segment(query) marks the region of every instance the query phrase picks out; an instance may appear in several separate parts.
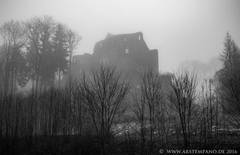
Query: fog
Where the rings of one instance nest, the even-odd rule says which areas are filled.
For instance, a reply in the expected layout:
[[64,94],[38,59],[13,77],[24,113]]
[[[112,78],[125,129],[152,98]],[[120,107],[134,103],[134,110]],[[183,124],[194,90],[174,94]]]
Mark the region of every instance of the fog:
[[240,42],[240,35],[239,30],[240,24],[239,11],[240,3],[238,0],[174,0],[101,0],[50,0],[52,1],[44,0],[0,0],[0,24],[12,19],[21,20],[29,19],[35,16],[39,16],[48,15],[70,27],[83,37],[78,48],[74,54],[83,53],[92,53],[94,45],[97,41],[104,39],[107,33],[118,34],[125,33],[142,32],[145,40],[150,48],[157,48],[159,51],[159,69],[162,71],[174,71],[178,69],[179,65],[185,61],[199,61],[206,63],[213,58],[217,58],[222,51],[224,38],[227,32],[231,33],[233,38],[238,45]]
[[180,154],[193,153],[207,154],[216,153],[239,153],[240,135],[240,20],[240,0],[234,0],[64,0],[0,0],[0,154],[22,155],[31,154],[79,154],[124,155],[128,154],[147,155],[174,153]]

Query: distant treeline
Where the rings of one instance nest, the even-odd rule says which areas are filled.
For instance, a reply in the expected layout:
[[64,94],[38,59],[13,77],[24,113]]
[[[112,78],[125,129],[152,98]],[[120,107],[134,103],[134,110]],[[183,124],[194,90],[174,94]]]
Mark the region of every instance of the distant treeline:
[[44,16],[46,17],[37,17],[25,22],[13,21],[7,22],[2,25],[0,29],[1,38],[0,51],[0,76],[1,90],[6,94],[15,94],[18,86],[23,87],[27,82],[31,81],[33,86],[32,90],[34,94],[38,94],[38,91],[42,91],[52,86],[56,85],[56,81],[60,82],[64,74],[69,73],[70,68],[71,64],[71,60],[73,51],[78,44],[81,37],[75,33],[70,29],[66,26],[62,24],[55,21],[50,17]]

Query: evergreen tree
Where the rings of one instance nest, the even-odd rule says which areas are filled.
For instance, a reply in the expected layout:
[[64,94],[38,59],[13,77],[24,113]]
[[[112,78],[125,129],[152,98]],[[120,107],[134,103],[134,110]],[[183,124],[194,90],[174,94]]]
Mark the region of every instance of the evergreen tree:
[[[229,33],[228,33],[225,40],[224,47],[223,56],[222,54],[223,68],[218,72],[219,86],[219,91],[220,95],[223,99],[223,106],[224,112],[228,113],[232,116],[233,116],[235,120],[240,117],[240,51],[238,47],[232,39]],[[238,124],[240,125],[240,120]]]

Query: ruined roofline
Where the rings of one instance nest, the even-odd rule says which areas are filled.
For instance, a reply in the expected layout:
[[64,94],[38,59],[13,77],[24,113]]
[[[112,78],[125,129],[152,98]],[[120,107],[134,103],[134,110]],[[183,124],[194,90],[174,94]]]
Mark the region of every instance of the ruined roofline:
[[[145,41],[144,40],[142,32],[135,32],[137,33],[124,34],[120,34],[114,35],[108,34],[105,39],[102,40],[97,42],[96,43],[94,47],[93,52],[92,54],[86,54],[80,55],[75,57],[75,60],[83,61],[82,62],[78,64],[85,63],[91,65],[90,61],[91,62],[97,63],[101,62],[108,63],[106,62],[111,62],[117,65],[121,68],[126,69],[126,66],[130,65],[129,66],[127,70],[135,70],[140,67],[148,67],[146,66],[153,67],[155,71],[156,70],[159,71],[158,62],[158,50],[156,49],[149,49]],[[123,66],[126,65],[125,67]]]
[[149,52],[158,52],[158,49],[149,49]]
[[136,36],[140,35],[142,38],[143,34],[143,33],[139,31],[140,32],[131,33],[117,34],[108,33],[106,36],[104,40],[106,39],[110,39],[116,37],[123,37]]
[[[110,40],[120,41],[123,40],[128,41],[135,40],[135,39],[140,41],[146,49],[145,53],[146,52],[154,53],[159,51],[157,50],[159,49],[150,49],[146,43],[143,37],[143,33],[139,31],[139,32],[132,33],[118,34],[112,34],[108,33],[105,38],[105,39],[99,41],[95,43],[92,54],[88,53],[89,55],[87,56],[91,55],[95,55],[96,50],[96,46],[97,47],[101,46]],[[79,54],[74,56],[84,56],[86,53],[82,54]]]
[[95,51],[96,47],[99,47],[103,45],[103,43],[110,41],[110,40],[119,41],[123,40],[127,42],[128,41],[135,40],[139,40],[143,45],[146,49],[146,52],[150,51],[150,50],[145,41],[143,37],[143,33],[139,31],[139,32],[132,33],[120,34],[112,34],[108,33],[105,38],[106,39],[101,40],[97,42],[96,43],[94,47],[93,54],[94,54],[96,50]]

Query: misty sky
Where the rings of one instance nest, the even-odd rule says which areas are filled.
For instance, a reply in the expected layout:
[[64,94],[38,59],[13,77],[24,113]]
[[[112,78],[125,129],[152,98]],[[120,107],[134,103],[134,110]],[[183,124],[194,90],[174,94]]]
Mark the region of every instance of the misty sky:
[[142,31],[149,48],[157,48],[159,51],[159,60],[160,70],[165,71],[172,71],[176,70],[182,61],[197,60],[208,63],[213,57],[218,57],[223,48],[223,43],[226,32],[230,32],[238,45],[240,45],[240,0],[0,0],[0,24],[12,19],[25,20],[35,16],[49,15],[58,21],[67,25],[82,36],[82,40],[78,49],[76,52],[81,53],[91,53],[95,43],[100,40],[104,39],[107,33],[117,34],[124,33],[129,33]]

